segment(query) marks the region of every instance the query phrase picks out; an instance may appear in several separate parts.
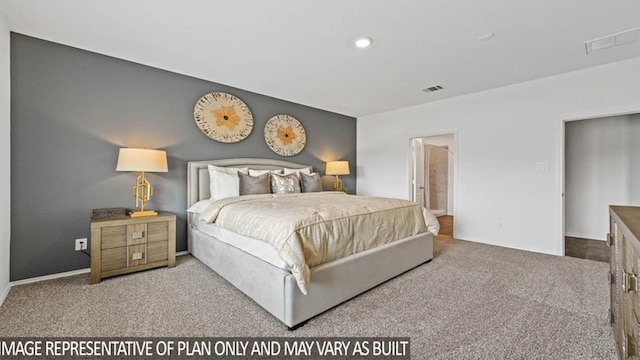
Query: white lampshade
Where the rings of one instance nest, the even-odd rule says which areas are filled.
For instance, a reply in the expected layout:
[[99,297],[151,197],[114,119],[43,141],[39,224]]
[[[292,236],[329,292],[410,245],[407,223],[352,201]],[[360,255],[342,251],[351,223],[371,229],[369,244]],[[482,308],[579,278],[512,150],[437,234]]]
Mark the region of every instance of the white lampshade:
[[348,161],[331,161],[326,163],[326,175],[346,175],[350,174]]
[[162,150],[158,150],[137,148],[120,148],[117,164],[116,171],[129,171],[152,172],[168,172],[166,152]]

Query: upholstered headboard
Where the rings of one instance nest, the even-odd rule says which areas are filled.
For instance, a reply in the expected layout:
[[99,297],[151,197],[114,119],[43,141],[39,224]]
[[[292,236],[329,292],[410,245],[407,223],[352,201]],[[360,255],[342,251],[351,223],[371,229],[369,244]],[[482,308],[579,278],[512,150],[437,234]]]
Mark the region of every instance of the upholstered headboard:
[[200,200],[211,198],[210,189],[210,183],[208,165],[212,165],[224,167],[247,167],[251,169],[266,170],[273,170],[285,168],[305,168],[310,166],[287,161],[270,159],[250,158],[231,158],[227,159],[198,161],[191,161],[187,163],[187,182],[188,186],[187,191],[187,208],[191,206]]

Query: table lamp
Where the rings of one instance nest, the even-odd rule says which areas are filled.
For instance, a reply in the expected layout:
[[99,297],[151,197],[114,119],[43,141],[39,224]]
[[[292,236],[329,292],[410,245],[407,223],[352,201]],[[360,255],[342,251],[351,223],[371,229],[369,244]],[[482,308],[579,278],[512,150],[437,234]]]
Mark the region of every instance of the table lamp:
[[339,175],[346,175],[350,174],[348,161],[331,161],[326,163],[326,175],[335,175],[336,179],[334,185],[334,191],[343,191],[342,181],[339,179]]
[[132,189],[132,194],[136,199],[136,211],[130,213],[130,217],[153,216],[157,215],[157,212],[150,210],[144,210],[147,203],[153,194],[153,189],[145,177],[145,172],[168,172],[166,152],[162,150],[158,150],[138,148],[120,148],[117,162],[116,171],[129,171],[140,172],[136,180],[136,184]]

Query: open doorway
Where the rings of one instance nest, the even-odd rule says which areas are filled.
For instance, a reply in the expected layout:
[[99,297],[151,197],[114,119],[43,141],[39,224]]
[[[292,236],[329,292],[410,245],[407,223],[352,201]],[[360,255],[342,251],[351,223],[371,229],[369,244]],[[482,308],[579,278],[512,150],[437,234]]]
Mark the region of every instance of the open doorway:
[[419,137],[411,139],[411,200],[429,209],[438,219],[441,225],[440,234],[453,237],[453,233],[454,159],[454,134],[446,134],[442,135]]
[[609,261],[609,248],[606,243],[606,235],[609,231],[609,205],[636,205],[640,203],[640,184],[637,180],[640,176],[640,166],[637,165],[640,158],[640,144],[636,140],[640,134],[640,114],[632,113],[569,121],[564,122],[564,245],[565,255],[605,262]]

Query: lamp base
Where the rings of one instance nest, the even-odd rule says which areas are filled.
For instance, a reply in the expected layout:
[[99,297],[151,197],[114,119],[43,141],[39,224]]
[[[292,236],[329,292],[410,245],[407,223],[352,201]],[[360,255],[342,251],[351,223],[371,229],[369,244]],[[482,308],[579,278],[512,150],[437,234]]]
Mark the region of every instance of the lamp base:
[[336,179],[334,185],[334,191],[343,191],[343,184],[341,179],[339,179],[338,175],[336,175]]
[[131,212],[130,211],[129,216],[133,218],[151,216],[157,216],[158,214],[158,213],[152,210],[146,210],[144,211],[139,211]]

